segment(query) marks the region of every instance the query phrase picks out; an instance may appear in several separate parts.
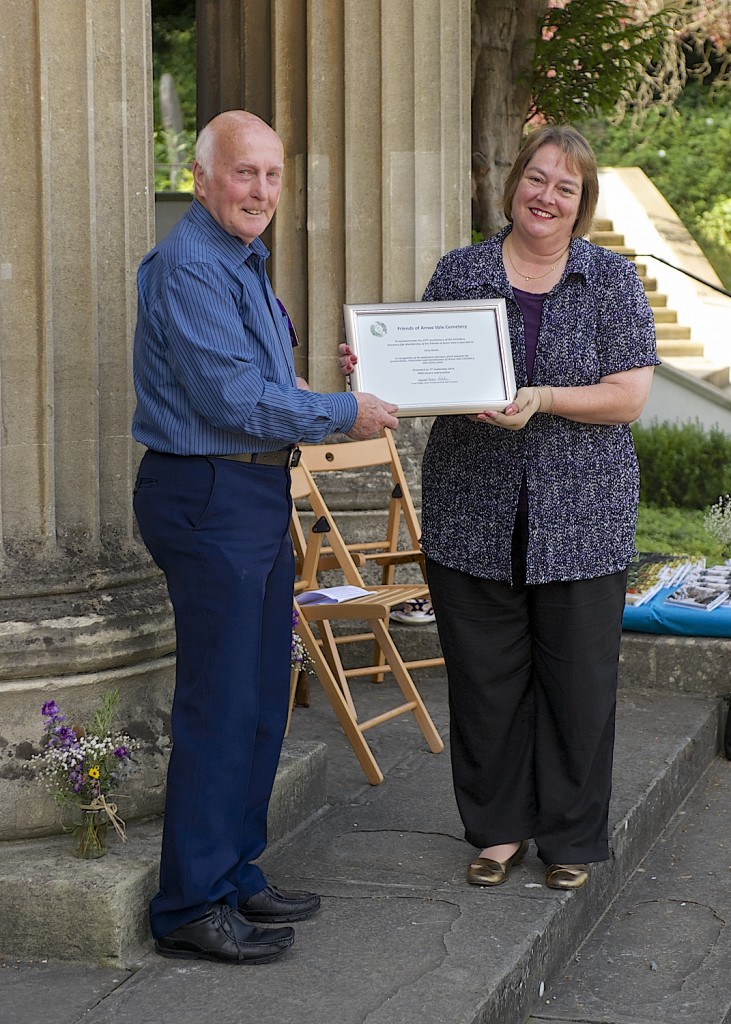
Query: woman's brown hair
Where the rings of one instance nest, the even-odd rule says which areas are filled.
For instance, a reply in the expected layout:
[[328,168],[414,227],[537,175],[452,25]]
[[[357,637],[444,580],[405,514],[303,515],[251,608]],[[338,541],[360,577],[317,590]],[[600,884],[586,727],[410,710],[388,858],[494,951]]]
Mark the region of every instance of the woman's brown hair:
[[535,129],[525,138],[517,157],[506,179],[503,192],[503,212],[508,221],[512,223],[512,204],[514,196],[525,169],[539,148],[549,143],[558,147],[582,178],[582,189],[579,210],[572,232],[573,237],[581,237],[588,234],[598,201],[599,188],[596,158],[590,145],[578,130],[568,125],[556,125],[548,124]]

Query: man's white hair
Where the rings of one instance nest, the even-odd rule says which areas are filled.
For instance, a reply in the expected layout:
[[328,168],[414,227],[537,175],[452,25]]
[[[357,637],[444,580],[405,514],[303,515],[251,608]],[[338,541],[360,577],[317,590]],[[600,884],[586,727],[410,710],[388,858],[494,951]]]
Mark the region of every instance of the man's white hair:
[[195,158],[205,174],[210,174],[215,160],[217,144],[221,135],[228,133],[235,127],[251,127],[255,125],[270,127],[259,117],[247,111],[239,110],[233,110],[217,115],[203,127],[197,138],[195,152]]

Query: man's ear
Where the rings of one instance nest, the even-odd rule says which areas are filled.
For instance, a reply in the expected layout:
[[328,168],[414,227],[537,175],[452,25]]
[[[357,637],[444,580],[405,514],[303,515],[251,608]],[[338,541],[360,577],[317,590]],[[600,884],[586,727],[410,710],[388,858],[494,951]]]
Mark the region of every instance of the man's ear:
[[196,198],[205,198],[205,173],[202,167],[198,161],[194,159],[192,167],[192,172],[194,180],[195,194]]

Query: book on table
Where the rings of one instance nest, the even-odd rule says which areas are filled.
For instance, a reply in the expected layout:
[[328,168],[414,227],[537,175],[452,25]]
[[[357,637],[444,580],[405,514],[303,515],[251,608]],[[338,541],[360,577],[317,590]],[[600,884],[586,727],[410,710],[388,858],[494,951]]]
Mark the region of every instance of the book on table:
[[690,573],[682,584],[672,593],[667,598],[667,602],[672,605],[678,605],[710,611],[728,604],[731,593],[731,566],[725,565],[699,568]]
[[640,553],[629,567],[625,604],[631,606],[639,606],[651,600],[662,589],[678,586],[693,571],[706,565],[704,559],[695,559],[683,554],[674,555],[651,553]]

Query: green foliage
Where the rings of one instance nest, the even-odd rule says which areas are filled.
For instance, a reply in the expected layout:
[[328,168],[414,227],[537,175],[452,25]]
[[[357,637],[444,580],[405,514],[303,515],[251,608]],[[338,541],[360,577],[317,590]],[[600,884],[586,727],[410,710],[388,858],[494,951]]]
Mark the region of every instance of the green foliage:
[[646,504],[658,507],[704,510],[718,500],[719,495],[731,492],[731,438],[716,426],[707,432],[697,420],[680,424],[654,422],[649,428],[636,423],[632,428],[641,471],[641,500]]
[[673,109],[663,105],[653,106],[639,123],[627,118],[615,124],[595,118],[574,121],[595,150],[600,166],[638,166],[644,171],[667,200],[704,251],[727,288],[731,288],[731,204],[728,198],[731,191],[731,87],[714,88],[694,80],[685,89]]
[[[173,133],[168,133],[165,129],[161,128],[154,132],[153,138],[155,173],[155,192],[173,191],[193,193],[193,177],[191,167],[195,150],[195,133],[187,131],[180,133],[175,137]],[[171,182],[170,150],[168,146],[168,135],[172,135],[172,141],[177,153],[177,162],[186,166],[178,167],[174,186]]]
[[94,736],[100,738],[111,734],[115,710],[120,698],[120,694],[118,690],[114,690],[105,694],[102,699],[100,706],[95,709],[92,720],[87,729],[87,735]]
[[[183,117],[183,130],[172,142],[178,153],[178,159],[189,168],[193,161],[196,135],[196,40],[194,0],[178,3],[153,0],[153,58],[155,191],[170,191],[170,156],[160,110],[159,85],[162,74],[169,73],[172,77],[177,91]],[[174,187],[178,191],[192,192],[192,175],[188,169],[179,173]]]
[[725,560],[724,546],[708,532],[704,525],[704,512],[700,510],[669,508],[658,508],[641,504],[639,510],[636,537],[636,548],[642,552],[654,552],[666,554],[686,554],[693,557],[705,556],[707,565],[718,564]]
[[[731,196],[726,195],[719,198],[710,209],[701,215],[698,220],[699,229],[713,244],[731,251]],[[729,191],[731,191],[731,182],[729,182]]]
[[630,100],[648,65],[659,60],[670,29],[671,13],[663,9],[641,23],[628,17],[627,5],[621,0],[574,0],[563,7],[550,7],[546,12],[536,50],[531,88],[532,102],[529,119],[539,114],[548,120],[558,122],[573,121],[580,115],[612,114],[621,100]]

